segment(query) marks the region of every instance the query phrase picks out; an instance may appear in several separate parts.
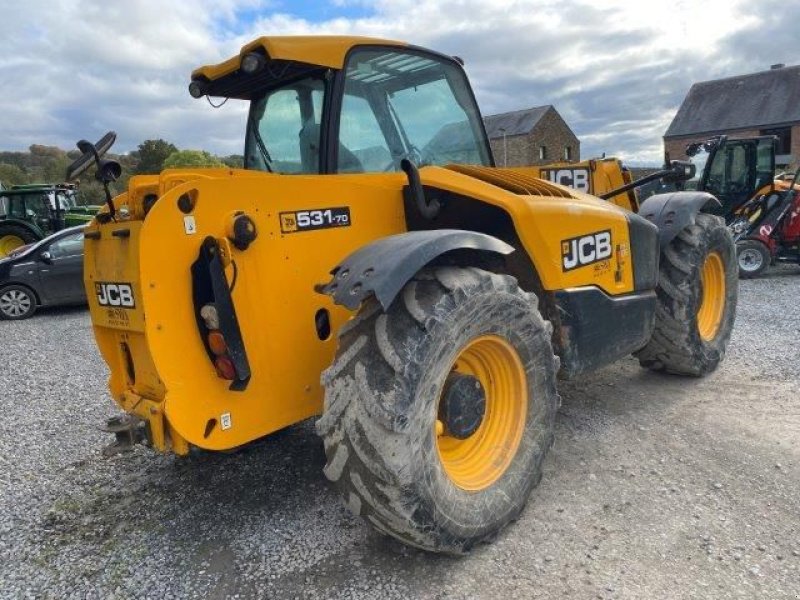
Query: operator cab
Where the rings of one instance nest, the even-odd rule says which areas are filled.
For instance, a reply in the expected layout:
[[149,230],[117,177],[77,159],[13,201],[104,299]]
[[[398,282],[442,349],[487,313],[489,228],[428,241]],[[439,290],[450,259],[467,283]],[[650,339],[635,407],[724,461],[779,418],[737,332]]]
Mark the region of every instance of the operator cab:
[[[244,168],[286,174],[373,173],[400,171],[401,160],[408,159],[417,166],[457,163],[492,166],[491,152],[480,113],[460,61],[431,51],[389,42],[366,43],[354,38],[327,38],[331,49],[322,45],[296,59],[305,38],[263,38],[243,48],[239,59],[195,71],[190,89],[191,95],[244,99],[250,102],[245,141]],[[341,54],[340,65],[331,47]]]
[[695,175],[683,184],[684,189],[710,192],[720,200],[722,206],[713,208],[710,212],[722,215],[730,215],[753,196],[758,190],[772,183],[775,157],[775,136],[764,136],[746,139],[729,139],[725,136],[719,136],[701,143],[692,143],[687,146],[686,152],[696,167]]

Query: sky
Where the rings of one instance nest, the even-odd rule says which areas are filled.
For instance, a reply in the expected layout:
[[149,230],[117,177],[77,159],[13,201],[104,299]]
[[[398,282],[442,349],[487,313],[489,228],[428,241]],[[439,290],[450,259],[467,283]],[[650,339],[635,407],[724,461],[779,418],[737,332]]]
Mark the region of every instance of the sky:
[[800,2],[769,0],[536,0],[514,1],[478,0],[334,0],[315,2],[300,0],[69,0],[0,0],[0,150],[24,150],[33,143],[72,148],[79,138],[98,139],[107,129],[118,132],[115,152],[129,152],[145,139],[163,138],[182,148],[203,149],[222,155],[242,152],[246,106],[234,100],[215,110],[204,100],[193,100],[186,91],[192,68],[233,57],[246,42],[261,35],[322,34],[356,34],[397,39],[462,57],[483,115],[552,103],[581,140],[581,157],[616,156],[633,163],[660,163],[663,153],[662,136],[692,83],[768,69],[773,63],[797,64],[800,51],[796,25],[800,20]]

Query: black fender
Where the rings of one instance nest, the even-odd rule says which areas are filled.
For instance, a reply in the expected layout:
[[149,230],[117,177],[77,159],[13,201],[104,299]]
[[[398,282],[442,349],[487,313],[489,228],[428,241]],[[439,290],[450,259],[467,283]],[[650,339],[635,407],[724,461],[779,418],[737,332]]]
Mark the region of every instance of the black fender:
[[680,191],[650,196],[642,203],[639,210],[640,215],[655,224],[658,228],[659,245],[663,250],[678,234],[682,229],[693,222],[697,213],[707,206],[713,203],[721,205],[716,197],[706,192],[688,191]]
[[513,247],[499,239],[485,234],[466,230],[441,229],[409,232],[390,236],[376,240],[360,248],[349,255],[330,271],[333,277],[328,283],[318,287],[316,291],[332,296],[334,303],[355,311],[367,297],[373,295],[386,310],[404,285],[422,268],[441,255],[456,250],[469,250],[507,255],[514,251]]

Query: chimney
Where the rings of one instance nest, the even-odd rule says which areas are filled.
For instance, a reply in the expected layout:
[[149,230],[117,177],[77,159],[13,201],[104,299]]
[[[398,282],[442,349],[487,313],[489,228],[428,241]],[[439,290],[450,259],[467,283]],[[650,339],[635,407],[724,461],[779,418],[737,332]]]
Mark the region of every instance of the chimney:
[[776,70],[781,69],[785,67],[785,64],[783,63],[777,63],[770,66],[770,70]]

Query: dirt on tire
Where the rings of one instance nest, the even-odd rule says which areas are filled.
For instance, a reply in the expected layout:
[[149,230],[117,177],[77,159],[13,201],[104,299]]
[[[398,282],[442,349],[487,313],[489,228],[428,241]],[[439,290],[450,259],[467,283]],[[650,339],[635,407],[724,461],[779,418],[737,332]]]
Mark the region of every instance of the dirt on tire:
[[[693,224],[686,227],[663,249],[660,259],[655,326],[651,339],[645,347],[635,353],[642,367],[676,374],[698,376],[705,375],[715,370],[724,356],[734,324],[738,294],[738,269],[735,246],[723,220],[716,216],[700,213]],[[725,299],[720,323],[712,339],[703,339],[698,328],[698,314],[704,293],[701,281],[701,273],[706,257],[715,252],[720,255],[724,268]]]
[[[341,329],[337,358],[322,378],[326,389],[324,414],[317,423],[317,432],[323,437],[327,459],[325,474],[338,487],[351,511],[369,521],[377,530],[415,546],[452,554],[462,553],[478,543],[490,539],[520,514],[530,493],[541,478],[543,460],[552,443],[555,415],[559,401],[555,386],[557,365],[550,339],[552,328],[537,311],[536,297],[521,290],[513,278],[473,268],[445,267],[424,271],[410,281],[385,313],[376,301],[369,302],[353,320]],[[449,479],[439,460],[435,430],[436,406],[445,379],[461,347],[473,338],[489,334],[500,336],[512,345],[524,365],[529,398],[526,421],[519,447],[505,472],[490,486],[475,493],[462,489]]]

